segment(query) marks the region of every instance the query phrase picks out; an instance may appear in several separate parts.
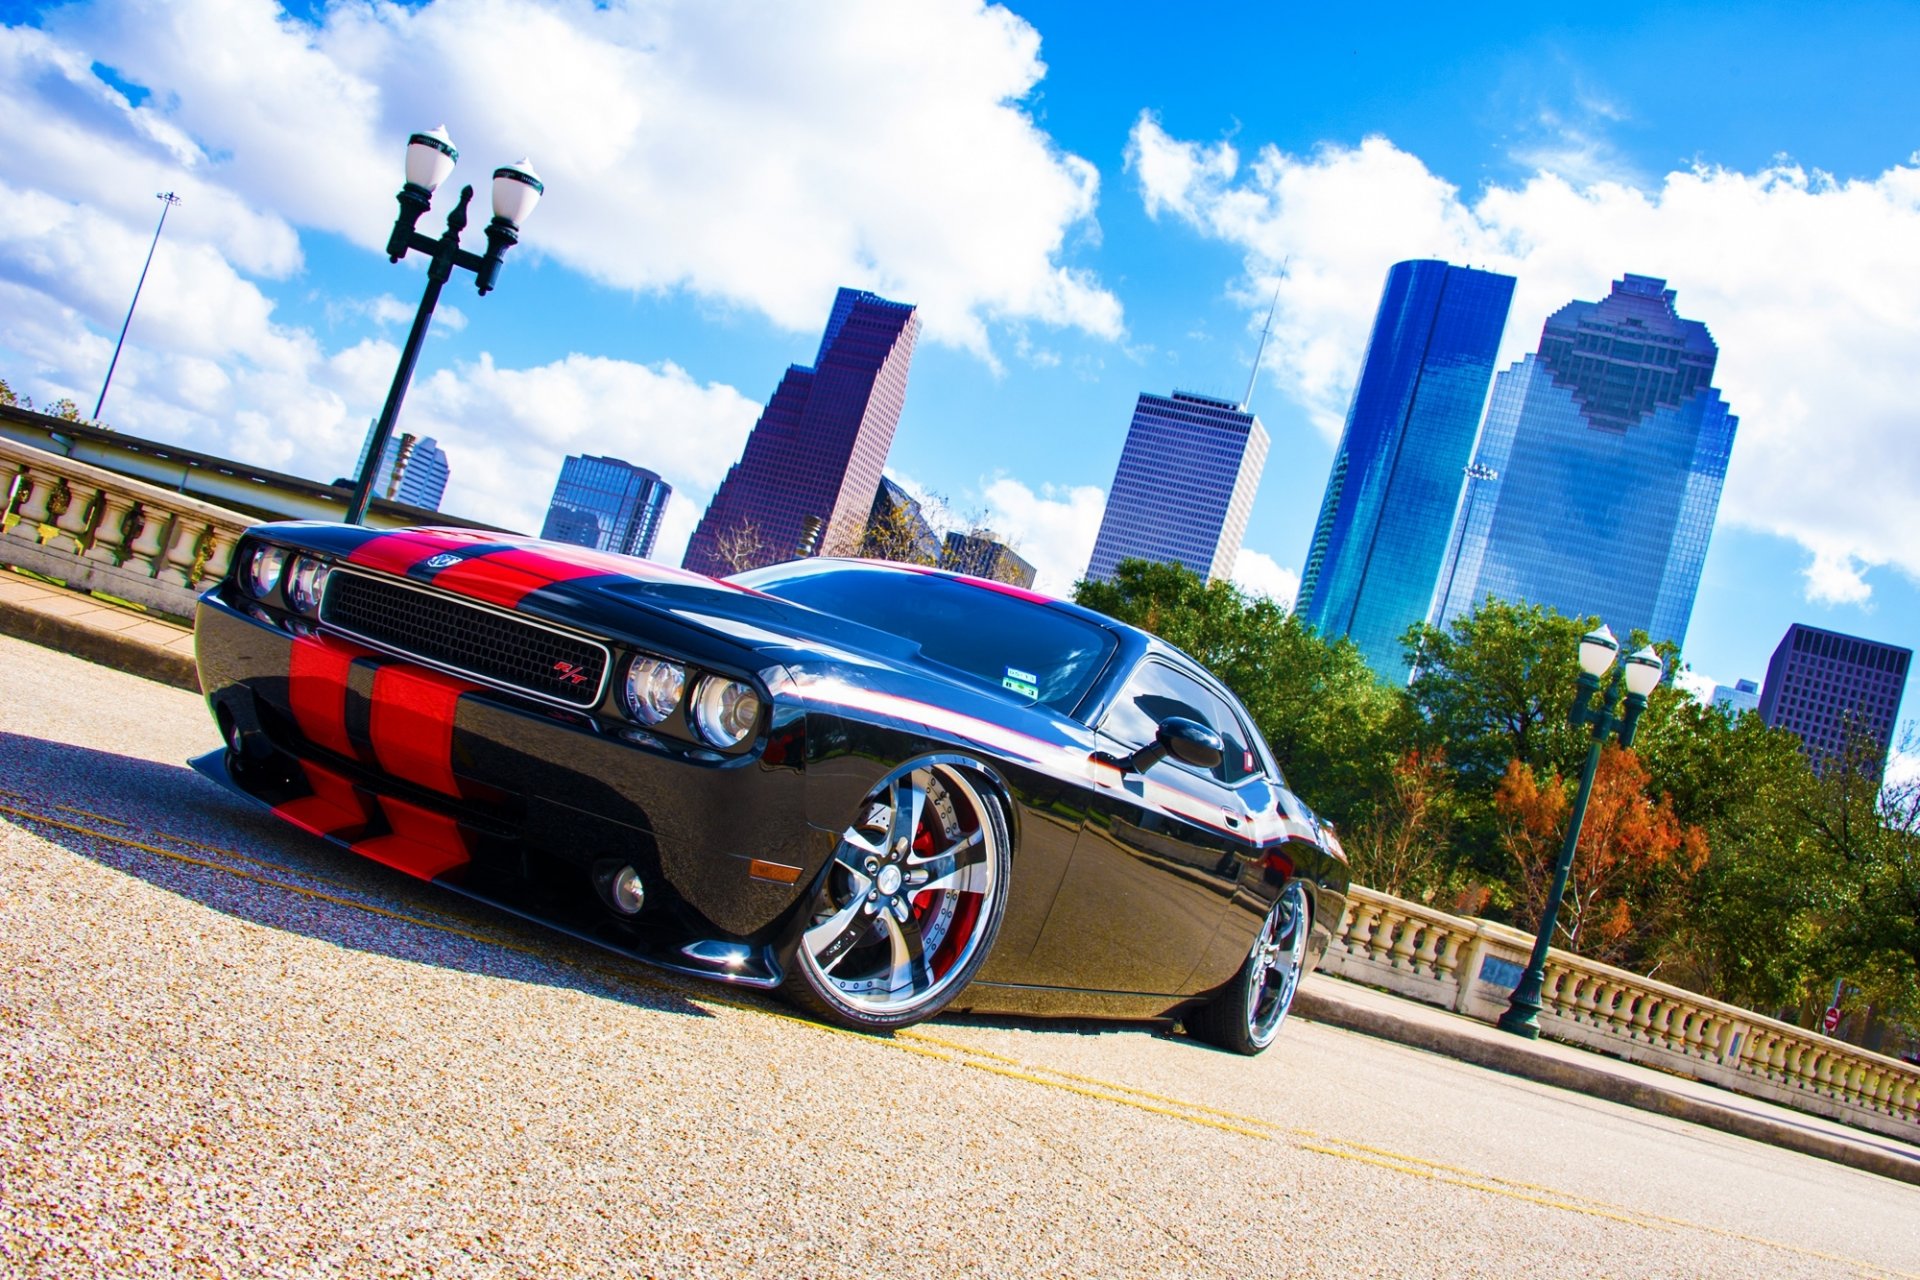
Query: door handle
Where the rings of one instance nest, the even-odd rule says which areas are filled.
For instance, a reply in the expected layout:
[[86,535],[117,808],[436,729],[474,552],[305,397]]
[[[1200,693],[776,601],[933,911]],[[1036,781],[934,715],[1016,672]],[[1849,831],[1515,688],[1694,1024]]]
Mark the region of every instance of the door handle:
[[1224,812],[1223,815],[1226,822],[1229,827],[1238,828],[1241,824],[1241,818],[1230,812]]

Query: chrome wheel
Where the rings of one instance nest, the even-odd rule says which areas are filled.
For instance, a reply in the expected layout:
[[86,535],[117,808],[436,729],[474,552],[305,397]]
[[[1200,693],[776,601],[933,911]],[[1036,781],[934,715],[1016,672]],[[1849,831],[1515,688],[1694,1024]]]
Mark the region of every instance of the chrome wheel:
[[1005,822],[998,804],[966,770],[946,761],[912,765],[889,778],[862,803],[853,822],[844,830],[792,955],[787,988],[803,1003],[846,1025],[874,1028],[903,1025],[931,1016],[958,994],[986,956],[1003,912],[1009,867]]
[[1206,1004],[1187,1016],[1186,1025],[1191,1034],[1221,1048],[1243,1054],[1258,1054],[1272,1043],[1290,1009],[1305,966],[1311,923],[1311,907],[1306,882],[1296,880],[1285,886],[1267,914],[1237,975],[1213,994]]
[[1304,885],[1297,880],[1288,885],[1269,913],[1249,955],[1249,977],[1245,1011],[1248,1038],[1260,1048],[1271,1042],[1291,1007],[1305,961],[1308,935],[1309,909]]

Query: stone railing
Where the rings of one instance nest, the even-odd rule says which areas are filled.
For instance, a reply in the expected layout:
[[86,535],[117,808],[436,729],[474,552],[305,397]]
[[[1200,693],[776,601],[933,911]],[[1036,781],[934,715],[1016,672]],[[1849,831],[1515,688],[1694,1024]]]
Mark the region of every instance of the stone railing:
[[[1555,949],[1549,953],[1539,1025],[1546,1036],[1908,1141],[1920,1136],[1920,1068],[1656,981]],[[1493,1023],[1504,1010],[1532,949],[1533,936],[1497,923],[1455,916],[1356,886],[1321,965],[1322,970]]]
[[198,591],[226,573],[239,537],[257,519],[48,451],[0,438],[0,524],[0,562],[63,581],[76,590],[101,592],[170,616],[191,618]]

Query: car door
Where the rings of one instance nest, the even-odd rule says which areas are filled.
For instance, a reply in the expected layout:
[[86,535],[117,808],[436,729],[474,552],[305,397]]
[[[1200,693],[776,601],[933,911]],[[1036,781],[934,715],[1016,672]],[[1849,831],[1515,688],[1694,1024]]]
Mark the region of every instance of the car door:
[[1122,760],[1153,741],[1159,724],[1173,715],[1198,720],[1221,734],[1226,749],[1220,767],[1206,771],[1166,756],[1141,772],[1115,764],[1096,764],[1093,793],[1067,872],[1028,967],[1041,981],[1085,989],[1180,994],[1220,925],[1252,853],[1252,816],[1235,782],[1258,767],[1240,724],[1220,695],[1193,673],[1163,656],[1149,655],[1134,669],[1097,728],[1097,741],[1108,760]]

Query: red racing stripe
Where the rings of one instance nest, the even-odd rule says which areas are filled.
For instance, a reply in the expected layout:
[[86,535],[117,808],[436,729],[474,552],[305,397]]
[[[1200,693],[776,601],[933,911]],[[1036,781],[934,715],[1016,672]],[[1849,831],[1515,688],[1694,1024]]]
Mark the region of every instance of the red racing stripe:
[[375,674],[371,699],[369,729],[375,756],[382,768],[397,777],[451,796],[460,794],[452,763],[452,744],[457,703],[462,694],[479,686],[446,674],[400,664],[383,665]]
[[315,744],[348,758],[356,754],[345,725],[345,706],[349,668],[354,659],[372,651],[328,636],[293,638],[289,655],[289,702],[300,733]]
[[539,551],[520,547],[508,548],[469,558],[436,574],[432,580],[432,586],[509,608],[516,606],[527,594],[556,582],[601,575],[613,571],[593,566],[570,564]]
[[380,797],[377,801],[391,829],[391,834],[369,838],[351,845],[354,852],[419,879],[428,880],[465,865],[471,858],[457,821],[390,797]]
[[313,794],[275,807],[273,813],[294,825],[324,837],[366,826],[372,819],[359,794],[345,778],[311,762],[302,761],[301,767]]
[[369,538],[347,556],[347,562],[359,566],[403,575],[414,566],[436,554],[468,548],[487,539],[487,535],[477,531],[452,529],[409,529]]

